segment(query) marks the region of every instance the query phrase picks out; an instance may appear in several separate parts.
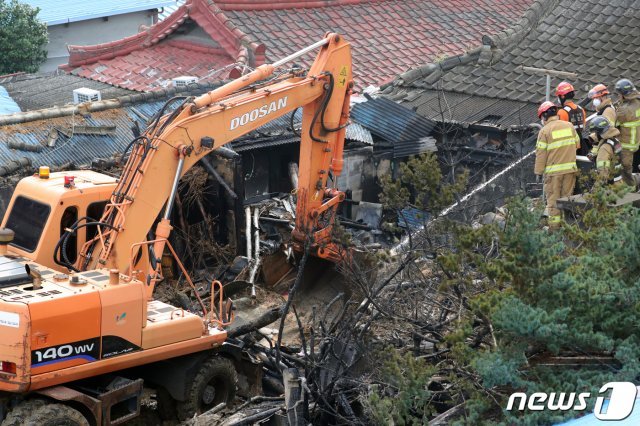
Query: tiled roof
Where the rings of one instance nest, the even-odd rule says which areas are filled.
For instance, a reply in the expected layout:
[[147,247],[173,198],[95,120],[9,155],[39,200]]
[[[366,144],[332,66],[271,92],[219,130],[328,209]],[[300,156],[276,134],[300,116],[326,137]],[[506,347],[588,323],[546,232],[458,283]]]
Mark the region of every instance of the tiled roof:
[[224,52],[213,61],[204,55],[199,65],[191,61],[187,64],[194,68],[193,76],[208,75],[211,69],[236,62],[252,66],[263,63],[267,54],[270,62],[280,59],[322,38],[327,31],[341,32],[352,43],[356,84],[362,88],[370,84],[378,85],[415,66],[442,56],[458,54],[471,45],[478,44],[483,35],[492,34],[509,26],[512,21],[518,18],[533,0],[340,0],[324,1],[286,0],[274,1],[222,0],[188,0],[172,14],[140,34],[110,43],[94,46],[70,46],[70,62],[66,69],[84,77],[135,90],[154,90],[172,77],[184,75],[173,62],[179,55],[178,49],[168,49],[146,55],[156,61],[131,72],[130,64],[136,62],[138,57],[126,58],[135,51],[152,50],[154,45],[163,45],[187,19],[195,21]]
[[286,0],[272,1],[220,0],[216,3],[236,26],[254,40],[265,44],[267,59],[273,61],[300,49],[321,38],[328,31],[341,33],[352,43],[355,81],[360,88],[383,83],[412,67],[446,56],[460,53],[470,46],[479,44],[483,35],[491,34],[506,28],[523,13],[533,0],[345,0],[322,1]]
[[238,29],[211,0],[189,0],[167,18],[135,35],[111,42],[92,46],[69,46],[69,63],[62,68],[75,75],[135,91],[154,91],[167,86],[172,78],[183,76],[195,76],[206,82],[238,75],[236,67],[260,65],[264,60],[264,46],[250,40],[248,36]]
[[48,25],[55,25],[111,16],[141,11],[158,8],[172,4],[172,0],[101,0],[97,1],[77,0],[21,0],[21,3],[25,3],[41,9],[38,15],[39,19]]
[[222,69],[235,61],[220,48],[213,48],[187,41],[168,40],[148,48],[134,51],[126,55],[101,61],[75,69],[72,73],[77,76],[106,83],[136,91],[156,90],[170,85],[172,78],[182,76],[197,76],[201,81],[217,80],[221,79],[221,73],[215,71]]
[[6,89],[8,93],[23,111],[35,110],[68,104],[73,102],[73,90],[84,87],[100,91],[103,99],[109,99],[130,94],[134,92],[117,87],[67,74],[19,74],[0,78],[0,82]]
[[[636,42],[640,35],[640,0],[614,0],[604,3],[593,0],[537,0],[517,24],[505,31],[483,38],[483,45],[464,54],[441,62],[428,64],[404,73],[390,86],[384,89],[384,93],[396,100],[419,107],[428,103],[436,90],[450,97],[460,96],[468,98],[472,97],[483,106],[509,104],[512,109],[525,103],[529,116],[524,118],[529,122],[536,121],[534,106],[544,100],[546,79],[544,75],[534,74],[521,67],[531,67],[576,73],[578,78],[570,80],[577,89],[577,97],[584,98],[589,87],[601,82],[612,86],[621,76],[637,80],[640,76],[636,66],[640,51],[640,45]],[[552,76],[552,90],[563,79]],[[507,111],[495,114],[509,115]]]

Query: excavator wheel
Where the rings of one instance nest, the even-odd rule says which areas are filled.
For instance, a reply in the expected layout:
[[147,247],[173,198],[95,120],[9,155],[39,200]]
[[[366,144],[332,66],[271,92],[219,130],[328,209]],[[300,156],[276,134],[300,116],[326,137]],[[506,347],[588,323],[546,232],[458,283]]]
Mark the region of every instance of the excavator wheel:
[[168,421],[177,419],[176,401],[174,400],[166,389],[161,387],[157,389],[156,394],[157,408],[158,414],[162,420]]
[[1,424],[1,426],[89,426],[88,420],[78,411],[66,405],[55,403],[40,399],[33,399],[22,402],[13,409],[9,413],[5,420]]
[[177,402],[176,406],[178,419],[182,421],[192,418],[194,414],[201,414],[223,402],[229,406],[233,401],[235,397],[237,381],[237,374],[234,365],[230,360],[220,357],[213,357],[204,362],[201,366],[192,382],[187,392],[185,401]]

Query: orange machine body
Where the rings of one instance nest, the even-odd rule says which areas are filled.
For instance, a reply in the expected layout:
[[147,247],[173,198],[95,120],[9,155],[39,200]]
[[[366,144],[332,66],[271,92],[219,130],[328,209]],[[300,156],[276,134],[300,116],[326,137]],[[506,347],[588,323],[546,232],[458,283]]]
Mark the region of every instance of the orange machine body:
[[[11,251],[40,265],[60,270],[67,270],[54,262],[54,251],[56,244],[66,227],[71,226],[74,221],[83,216],[94,216],[97,220],[102,215],[104,208],[116,185],[116,178],[88,170],[51,173],[48,178],[41,178],[37,175],[25,178],[18,183],[7,208],[7,213],[2,221],[2,227],[8,227],[16,233],[16,238],[11,244]],[[81,247],[86,241],[88,228],[83,228],[77,231],[76,247]],[[73,177],[73,185],[65,185],[65,178]]]
[[35,290],[31,278],[23,271],[28,260],[20,257],[0,256],[0,269],[4,283],[14,282],[10,285],[0,286],[0,362],[15,364],[13,372],[0,372],[0,391],[25,392],[44,388],[66,382],[99,375],[164,359],[215,348],[226,340],[226,331],[206,325],[201,317],[159,301],[147,302],[143,283],[119,275],[114,279],[107,270],[97,270],[76,274],[74,279],[48,268],[41,268],[42,287]]

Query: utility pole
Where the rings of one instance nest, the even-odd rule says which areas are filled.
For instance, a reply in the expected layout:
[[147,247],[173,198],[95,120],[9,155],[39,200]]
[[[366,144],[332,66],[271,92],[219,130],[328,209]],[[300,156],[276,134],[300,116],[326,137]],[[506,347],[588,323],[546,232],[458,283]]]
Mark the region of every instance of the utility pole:
[[540,75],[546,75],[546,85],[545,100],[549,102],[551,95],[551,76],[565,78],[577,79],[577,74],[569,72],[548,69],[522,66],[523,71],[531,74]]

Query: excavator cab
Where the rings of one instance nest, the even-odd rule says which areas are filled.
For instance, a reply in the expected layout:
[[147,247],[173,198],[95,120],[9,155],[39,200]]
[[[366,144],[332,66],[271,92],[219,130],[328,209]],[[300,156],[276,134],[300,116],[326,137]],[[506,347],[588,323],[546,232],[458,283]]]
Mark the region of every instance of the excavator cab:
[[[104,209],[116,185],[116,178],[88,170],[70,172],[40,173],[21,180],[16,187],[2,222],[2,227],[15,231],[15,236],[9,247],[10,252],[49,268],[60,269],[61,265],[54,260],[54,253],[62,235],[80,219],[86,217],[98,220],[102,215]],[[80,247],[89,239],[93,238],[97,230],[97,226],[87,226],[81,228],[70,237],[62,250],[58,246],[58,257],[64,257],[71,263],[75,262]]]

